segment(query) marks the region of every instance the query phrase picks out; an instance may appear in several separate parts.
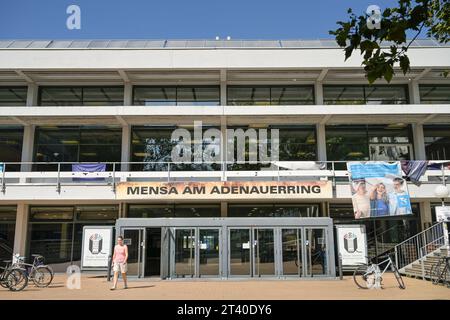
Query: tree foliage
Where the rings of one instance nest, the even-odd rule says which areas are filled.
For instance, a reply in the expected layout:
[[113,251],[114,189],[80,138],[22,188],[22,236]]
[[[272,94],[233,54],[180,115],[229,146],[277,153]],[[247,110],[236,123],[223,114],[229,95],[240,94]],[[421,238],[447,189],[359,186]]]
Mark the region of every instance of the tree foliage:
[[[386,8],[381,13],[381,28],[369,28],[367,21],[369,16],[366,14],[358,16],[353,13],[352,9],[348,9],[349,21],[338,21],[339,28],[329,32],[335,36],[337,44],[345,50],[345,61],[358,49],[363,57],[363,64],[367,79],[371,83],[378,79],[383,78],[389,83],[394,75],[394,66],[398,65],[404,74],[410,71],[410,61],[407,54],[408,48],[421,32],[425,29],[428,36],[442,43],[448,43],[450,31],[450,0],[398,0],[398,6],[394,8]],[[407,40],[406,35],[409,30],[416,33],[411,40]],[[389,48],[381,48],[381,43],[386,41],[390,43]]]

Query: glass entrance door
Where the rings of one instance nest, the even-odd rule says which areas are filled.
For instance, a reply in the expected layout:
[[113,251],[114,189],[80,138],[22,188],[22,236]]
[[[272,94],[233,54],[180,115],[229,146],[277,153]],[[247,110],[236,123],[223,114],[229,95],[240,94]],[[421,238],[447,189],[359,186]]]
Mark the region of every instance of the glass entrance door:
[[254,275],[257,277],[275,275],[275,267],[274,240],[274,229],[253,229],[254,259]]
[[174,276],[183,278],[188,277],[194,277],[196,274],[195,260],[196,258],[196,233],[194,227],[189,229],[175,229],[175,259]]
[[326,229],[322,228],[305,228],[305,232],[306,268],[306,275],[311,277],[319,275],[324,275],[328,274],[327,268],[329,263],[327,257],[328,257],[326,245],[327,240],[326,237]]
[[124,242],[128,247],[128,260],[127,262],[128,266],[128,270],[127,275],[132,276],[143,277],[144,275],[143,261],[145,260],[144,254],[145,250],[145,246],[144,242],[145,238],[145,228],[135,228],[133,229],[124,229],[123,232]]
[[198,233],[199,235],[199,243],[198,247],[199,253],[198,252],[199,260],[199,277],[208,277],[219,276],[220,272],[220,252],[221,254],[220,245],[220,239],[221,233],[219,229],[202,229],[200,228]]
[[250,228],[229,228],[229,276],[245,276],[249,277],[252,276],[251,255],[252,249],[250,235],[251,237]]
[[282,274],[286,276],[297,276],[301,277],[303,272],[302,243],[301,239],[302,237],[302,229],[298,228],[291,229],[282,229],[281,233],[282,241]]

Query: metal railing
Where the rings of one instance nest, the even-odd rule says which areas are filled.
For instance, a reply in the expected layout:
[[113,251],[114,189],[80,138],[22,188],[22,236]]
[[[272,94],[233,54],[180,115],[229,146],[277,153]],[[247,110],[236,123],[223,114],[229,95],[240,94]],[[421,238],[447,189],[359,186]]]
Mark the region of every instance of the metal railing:
[[[93,164],[93,162],[9,162],[1,163],[2,169],[0,173],[1,191],[4,193],[8,185],[22,185],[26,184],[41,185],[55,185],[59,192],[62,184],[67,185],[85,183],[101,185],[110,185],[115,190],[116,182],[131,181],[165,181],[169,182],[182,181],[189,181],[193,179],[222,180],[245,178],[253,178],[271,180],[279,180],[293,178],[307,180],[305,179],[331,180],[334,188],[337,184],[348,184],[348,173],[346,169],[346,161],[260,161],[240,163],[235,161],[207,162],[196,163],[192,162],[100,162],[106,166],[106,170],[101,172],[76,172],[71,169],[73,164]],[[423,184],[439,184],[450,181],[450,170],[442,163],[441,169],[427,170],[420,180]]]
[[398,269],[404,268],[419,260],[424,258],[429,254],[439,249],[445,245],[445,233],[444,222],[439,222],[417,234],[396,245],[394,248],[396,263]]

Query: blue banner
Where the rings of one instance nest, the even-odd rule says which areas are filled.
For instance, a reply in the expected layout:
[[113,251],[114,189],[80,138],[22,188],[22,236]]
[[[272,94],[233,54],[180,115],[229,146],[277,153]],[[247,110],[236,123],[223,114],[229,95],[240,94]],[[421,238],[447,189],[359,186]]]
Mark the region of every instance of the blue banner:
[[[106,170],[106,164],[99,163],[95,163],[93,164],[73,164],[72,167],[72,171],[75,172],[105,172]],[[103,178],[93,178],[89,177],[85,178],[79,177],[81,178],[73,178],[73,181],[102,181],[105,179]]]

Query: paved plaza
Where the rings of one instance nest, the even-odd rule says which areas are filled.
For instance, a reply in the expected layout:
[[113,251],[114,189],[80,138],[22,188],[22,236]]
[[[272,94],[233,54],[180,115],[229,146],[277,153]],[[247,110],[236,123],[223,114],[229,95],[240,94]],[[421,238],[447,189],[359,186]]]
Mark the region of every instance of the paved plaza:
[[105,277],[83,274],[81,278],[81,289],[70,289],[66,287],[67,276],[63,274],[58,274],[49,288],[38,288],[30,284],[23,292],[11,292],[0,287],[0,300],[19,299],[66,299],[70,300],[85,299],[89,300],[98,299],[147,299],[202,300],[213,299],[254,300],[271,299],[275,300],[282,299],[343,299],[348,300],[373,299],[392,300],[415,299],[440,299],[450,300],[450,289],[443,286],[437,286],[419,279],[405,278],[406,290],[400,290],[397,286],[394,278],[391,274],[385,275],[383,282],[384,289],[363,290],[356,287],[351,276],[347,276],[342,280],[322,280],[318,281],[302,280],[225,280],[221,281],[213,280],[178,281],[180,280],[164,281],[157,279],[131,280],[128,289],[123,289],[123,283],[119,282],[118,290],[110,291],[111,282],[107,282]]

